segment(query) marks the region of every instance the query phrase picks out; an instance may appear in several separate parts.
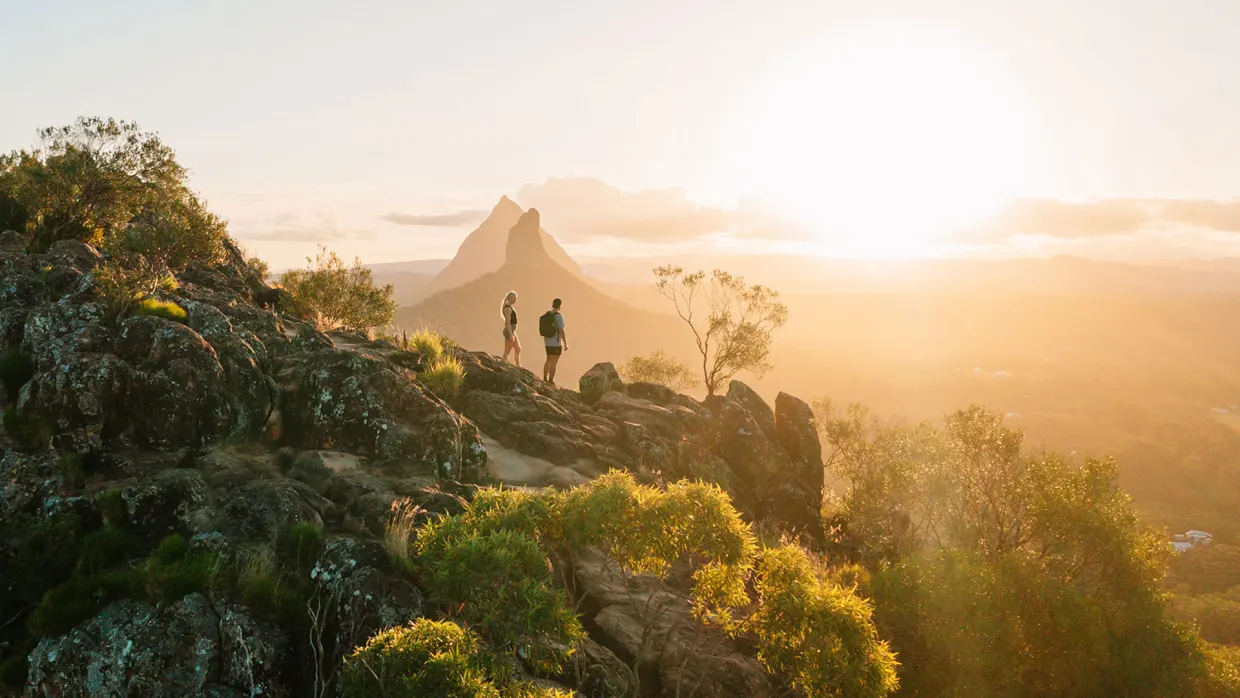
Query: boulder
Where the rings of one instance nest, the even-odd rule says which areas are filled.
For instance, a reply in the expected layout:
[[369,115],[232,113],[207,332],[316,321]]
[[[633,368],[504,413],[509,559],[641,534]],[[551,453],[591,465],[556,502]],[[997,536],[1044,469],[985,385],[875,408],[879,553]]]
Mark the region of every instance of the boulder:
[[284,478],[274,478],[255,481],[229,493],[223,512],[225,523],[242,541],[274,542],[280,533],[296,523],[310,523],[321,529],[323,525],[323,516],[332,508],[333,504],[304,483]]
[[209,695],[289,696],[293,694],[281,674],[289,646],[286,633],[272,625],[252,618],[241,607],[229,607],[218,613],[202,594],[192,594],[160,608],[142,601],[126,600],[111,604],[95,617],[60,638],[44,638],[31,653],[26,691],[28,695],[57,696],[144,696],[178,698]]
[[821,442],[818,433],[816,419],[812,408],[806,402],[781,391],[777,396],[775,406],[776,429],[779,443],[787,454],[794,470],[794,475],[807,490],[822,492],[824,479]]
[[128,523],[136,532],[155,540],[173,533],[189,534],[198,532],[202,525],[202,509],[208,502],[209,492],[203,476],[193,469],[171,469],[156,473],[124,489],[122,493],[129,519]]
[[622,661],[613,652],[586,636],[579,644],[574,655],[573,675],[567,678],[569,683],[585,698],[628,698],[636,688],[631,668]]
[[296,446],[307,448],[334,448],[362,454],[414,472],[455,479],[473,478],[483,472],[485,453],[476,427],[422,387],[411,372],[380,359],[342,350],[324,350],[305,355],[293,355],[284,360],[280,369],[281,399],[280,411],[286,438]]
[[326,631],[333,640],[331,646],[339,653],[348,653],[383,628],[406,624],[422,616],[424,603],[421,593],[404,578],[391,572],[384,547],[378,543],[346,538],[340,538],[328,542],[310,574],[312,583],[318,592],[315,597],[326,611],[329,620]]
[[732,696],[777,696],[777,685],[758,661],[744,652],[740,645],[716,629],[705,626],[693,618],[691,604],[687,596],[652,577],[644,575],[626,576],[618,565],[596,552],[590,552],[573,558],[574,575],[584,596],[583,610],[592,615],[587,624],[598,643],[612,652],[627,666],[637,666],[641,676],[643,695],[666,696],[694,695],[721,698]]
[[625,391],[625,386],[613,364],[609,363],[599,363],[584,373],[579,380],[579,390],[582,401],[591,406],[600,399],[605,393],[613,391],[621,392]]
[[745,384],[739,381],[734,380],[729,383],[729,389],[726,397],[735,401],[742,405],[758,425],[765,437],[773,443],[777,440],[776,424],[775,415],[771,407],[753,390]]

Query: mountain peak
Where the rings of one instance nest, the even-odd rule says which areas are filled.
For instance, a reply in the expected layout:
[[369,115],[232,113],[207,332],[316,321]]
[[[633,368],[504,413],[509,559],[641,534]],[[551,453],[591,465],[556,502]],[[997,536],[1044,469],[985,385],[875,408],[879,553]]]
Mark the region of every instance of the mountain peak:
[[536,209],[532,208],[522,214],[516,225],[510,230],[506,246],[505,265],[533,265],[554,264],[547,252],[543,242],[540,221],[540,214]]
[[514,218],[521,215],[522,211],[521,207],[511,199],[504,194],[493,208],[489,218],[496,218],[500,217],[509,218]]

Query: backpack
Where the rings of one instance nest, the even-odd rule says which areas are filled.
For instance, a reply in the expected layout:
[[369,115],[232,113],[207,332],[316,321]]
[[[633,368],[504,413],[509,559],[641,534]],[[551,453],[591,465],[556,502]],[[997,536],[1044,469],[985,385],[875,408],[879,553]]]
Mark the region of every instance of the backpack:
[[557,312],[553,311],[548,311],[539,317],[539,331],[541,336],[545,338],[552,338],[557,336],[559,329],[556,322]]

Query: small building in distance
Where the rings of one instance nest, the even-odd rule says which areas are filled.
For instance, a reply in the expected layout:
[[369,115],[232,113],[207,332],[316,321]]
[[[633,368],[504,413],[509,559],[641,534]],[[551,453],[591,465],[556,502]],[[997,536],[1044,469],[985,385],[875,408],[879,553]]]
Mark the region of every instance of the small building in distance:
[[1174,534],[1171,545],[1174,550],[1179,553],[1186,552],[1194,548],[1205,547],[1209,546],[1212,541],[1212,535],[1208,532],[1197,530],[1190,530],[1182,534]]

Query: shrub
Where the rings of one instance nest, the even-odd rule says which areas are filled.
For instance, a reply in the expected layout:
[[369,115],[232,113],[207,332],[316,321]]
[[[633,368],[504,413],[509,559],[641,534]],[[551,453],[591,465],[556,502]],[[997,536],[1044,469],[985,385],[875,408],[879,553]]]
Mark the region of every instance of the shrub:
[[344,698],[369,698],[373,696],[388,696],[392,698],[412,698],[424,696],[436,696],[444,698],[500,698],[499,690],[486,676],[479,660],[477,639],[471,632],[450,621],[420,619],[407,626],[389,628],[380,632],[344,659],[341,687]]
[[163,301],[153,298],[145,298],[137,303],[133,313],[139,315],[157,317],[184,324],[187,319],[187,313],[180,305],[171,301]]
[[153,133],[142,132],[136,124],[112,119],[83,118],[68,127],[41,129],[39,147],[31,151],[16,151],[0,158],[0,198],[11,204],[0,204],[0,216],[20,223],[37,251],[60,239],[75,239],[115,251],[135,252],[163,259],[175,268],[196,260],[212,263],[224,260],[226,235],[224,223],[210,213],[186,185],[187,171],[175,160],[175,153]]
[[380,287],[374,285],[372,272],[355,259],[353,266],[346,266],[339,256],[323,247],[313,260],[307,258],[307,269],[291,270],[282,275],[281,283],[288,295],[294,311],[314,321],[321,330],[340,328],[363,330],[388,325],[396,312],[392,285]]
[[423,512],[422,508],[407,498],[392,501],[390,517],[385,526],[385,546],[390,560],[400,568],[407,569],[411,563],[409,555],[409,546],[415,530],[417,516]]
[[759,608],[748,624],[756,637],[759,660],[770,669],[789,677],[793,685],[811,696],[855,696],[859,698],[886,696],[897,688],[896,657],[881,639],[871,619],[871,608],[868,602],[824,578],[823,571],[815,568],[803,550],[792,546],[782,546],[762,552],[756,567],[755,588]]
[[698,381],[692,369],[684,362],[668,356],[660,349],[645,357],[639,356],[632,357],[620,367],[619,372],[627,382],[646,382],[665,386],[674,390],[686,390],[697,385]]
[[291,526],[282,533],[277,540],[276,553],[290,564],[295,571],[307,573],[311,570],[323,548],[323,534],[313,523],[301,522]]
[[142,570],[134,568],[108,571],[97,575],[76,576],[46,593],[26,624],[31,633],[40,637],[54,637],[62,635],[95,615],[103,608],[114,601],[131,597],[140,597],[144,591]]
[[19,447],[27,451],[38,451],[46,448],[49,444],[53,435],[51,427],[44,419],[37,415],[30,415],[21,413],[14,404],[5,409],[3,417],[3,425],[5,430],[17,443]]
[[440,359],[444,351],[444,338],[438,333],[428,328],[422,328],[410,333],[402,333],[400,345],[405,350],[420,353],[425,359],[426,365],[431,366]]
[[145,592],[150,598],[166,601],[178,599],[190,593],[197,592],[207,593],[213,590],[222,570],[221,560],[213,553],[190,554],[188,542],[180,534],[172,534],[162,540],[148,559],[144,571]]
[[106,525],[117,528],[124,527],[128,520],[127,506],[123,497],[123,489],[114,487],[102,491],[96,495],[96,504],[103,518]]
[[11,350],[0,356],[0,383],[3,383],[8,402],[12,403],[17,401],[21,388],[35,375],[36,367],[34,361],[28,356],[19,350]]
[[176,282],[161,263],[152,263],[144,257],[115,258],[101,265],[94,273],[94,291],[105,306],[105,321],[114,323],[124,318],[132,309],[158,290],[175,290]]
[[443,356],[432,364],[428,370],[421,374],[420,380],[434,395],[444,400],[449,400],[459,395],[464,382],[464,372],[462,363],[454,357]]
[[142,542],[134,536],[123,530],[110,526],[105,527],[86,536],[82,544],[82,553],[77,562],[75,574],[87,576],[97,574],[126,563],[143,552]]
[[486,533],[460,531],[454,521],[424,526],[418,537],[419,562],[428,588],[437,600],[480,631],[498,649],[517,653],[538,670],[555,671],[561,667],[569,649],[581,639],[583,630],[563,592],[553,587],[545,553],[532,538],[522,533],[505,530]]

